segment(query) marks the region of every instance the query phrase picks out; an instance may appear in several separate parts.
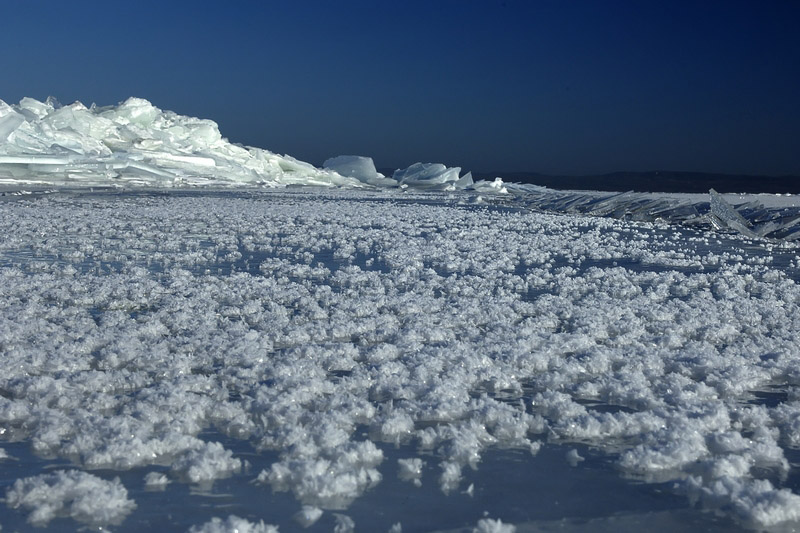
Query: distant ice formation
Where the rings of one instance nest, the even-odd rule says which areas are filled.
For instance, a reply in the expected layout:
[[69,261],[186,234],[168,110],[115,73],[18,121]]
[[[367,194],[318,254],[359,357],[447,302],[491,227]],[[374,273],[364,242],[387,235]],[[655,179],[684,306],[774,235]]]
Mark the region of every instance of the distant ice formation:
[[297,183],[313,185],[360,185],[359,181],[330,171],[322,170],[288,156],[280,156],[265,150],[232,144],[222,137],[216,123],[210,120],[182,116],[170,111],[162,111],[143,98],[130,98],[117,106],[88,108],[79,102],[61,107],[53,98],[43,102],[24,97],[18,105],[11,106],[0,100],[0,183],[7,182],[77,186],[141,185],[165,186],[209,184],[248,184],[281,185]]
[[[116,106],[86,108],[80,101],[62,107],[54,98],[42,102],[24,97],[17,106],[0,101],[0,183],[69,186],[132,186],[139,185],[165,187],[197,185],[251,185],[282,186],[296,184],[319,186],[380,187],[403,185],[455,189],[473,185],[471,174],[459,178],[459,168],[448,168],[440,164],[417,163],[390,179],[378,173],[371,158],[358,156],[339,156],[326,161],[323,170],[286,155],[281,156],[266,150],[234,144],[223,138],[216,123],[210,120],[189,117],[161,110],[142,98],[131,98]],[[490,190],[493,184],[484,183]]]
[[323,164],[323,168],[337,172],[341,175],[357,179],[363,183],[378,186],[393,186],[397,185],[397,181],[391,178],[387,178],[382,174],[377,172],[374,162],[371,157],[342,155],[326,160]]
[[504,185],[517,202],[533,210],[569,214],[579,214],[645,222],[663,221],[669,223],[739,233],[747,237],[792,240],[800,239],[800,203],[796,198],[785,201],[773,201],[770,206],[762,195],[750,195],[743,198],[741,203],[733,205],[720,194],[711,189],[708,196],[693,194],[670,194],[625,192],[575,191],[556,190],[529,184],[512,184]]
[[[145,99],[131,98],[116,106],[86,108],[80,101],[63,107],[52,98],[42,102],[24,97],[16,106],[0,101],[0,186],[115,187],[259,186],[280,187],[291,185],[413,189],[425,191],[471,191],[496,198],[496,193],[508,193],[530,209],[645,221],[663,220],[672,223],[695,225],[741,233],[749,238],[800,239],[800,206],[796,202],[791,209],[766,207],[756,200],[733,206],[714,190],[700,200],[693,195],[658,195],[627,192],[559,191],[533,185],[504,183],[502,179],[474,181],[470,171],[461,176],[461,167],[448,167],[439,163],[415,163],[404,169],[397,169],[390,178],[378,172],[372,158],[355,155],[342,155],[326,160],[321,169],[287,155],[278,155],[267,150],[234,144],[223,138],[215,122],[160,110]],[[485,203],[483,196],[475,196],[472,203]]]

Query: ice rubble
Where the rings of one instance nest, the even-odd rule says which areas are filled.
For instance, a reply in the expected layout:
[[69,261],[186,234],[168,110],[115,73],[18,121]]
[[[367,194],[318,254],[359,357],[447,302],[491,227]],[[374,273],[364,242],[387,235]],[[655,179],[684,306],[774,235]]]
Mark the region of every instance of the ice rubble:
[[49,98],[45,103],[25,97],[17,106],[0,102],[0,180],[9,183],[52,184],[74,186],[146,185],[173,186],[184,184],[262,184],[359,185],[357,180],[317,168],[288,156],[280,156],[264,150],[232,144],[222,137],[216,123],[160,110],[144,99],[130,98],[117,106],[88,108],[79,102],[64,106]]
[[286,155],[281,156],[262,149],[233,144],[223,138],[215,122],[162,111],[142,98],[131,98],[116,106],[86,108],[80,101],[63,107],[53,99],[42,102],[24,97],[18,105],[11,106],[0,100],[0,183],[75,186],[127,186],[144,185],[162,187],[197,185],[253,185],[282,186],[294,184],[326,186],[408,186],[447,189],[472,187],[492,190],[498,188],[498,184],[482,182],[474,184],[470,174],[459,177],[460,168],[448,168],[439,164],[416,164],[390,178],[378,174],[370,157],[341,156],[327,160],[322,170]]
[[[229,475],[257,482],[254,491],[289,491],[298,504],[285,512],[289,521],[303,509],[342,510],[393,475],[421,486],[425,462],[436,472],[430,483],[456,499],[468,469],[477,468],[489,448],[510,447],[536,453],[545,439],[554,443],[588,443],[615,456],[620,472],[648,481],[674,481],[678,492],[760,528],[795,520],[799,497],[780,483],[793,472],[786,451],[800,442],[797,332],[800,327],[800,265],[791,242],[751,254],[743,241],[700,232],[664,232],[660,227],[611,219],[408,201],[345,190],[324,194],[266,192],[244,196],[45,196],[0,203],[0,333],[6,366],[0,381],[0,420],[7,438],[27,442],[36,453],[67,458],[83,469],[141,469],[141,476],[169,491],[180,483],[209,483]],[[57,501],[33,499],[34,488],[64,486],[61,474],[41,473],[6,493],[6,502],[34,512],[71,514],[76,492],[60,491]],[[248,473],[240,456],[202,433],[211,430],[276,457],[265,469]],[[786,399],[773,406],[753,403],[753,392],[777,385],[787,390]],[[97,501],[99,515],[128,507],[128,497]],[[380,446],[405,446],[400,461],[388,462]],[[168,466],[159,477],[144,473],[154,465]],[[114,483],[86,473],[92,485]],[[225,521],[202,527],[225,531]]]
[[514,197],[517,202],[537,210],[571,214],[580,214],[646,222],[659,221],[701,228],[711,227],[720,230],[736,232],[751,238],[770,238],[790,241],[800,239],[800,201],[776,202],[768,206],[766,200],[756,195],[752,195],[735,207],[722,195],[711,189],[708,196],[689,194],[667,194],[626,192],[564,191],[526,184],[506,184],[506,188]]

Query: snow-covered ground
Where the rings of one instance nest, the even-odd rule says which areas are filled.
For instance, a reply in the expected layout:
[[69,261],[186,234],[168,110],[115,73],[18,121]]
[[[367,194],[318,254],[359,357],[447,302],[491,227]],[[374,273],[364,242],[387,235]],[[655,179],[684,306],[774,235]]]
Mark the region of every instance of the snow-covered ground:
[[71,192],[7,196],[0,204],[0,331],[0,417],[5,505],[0,524],[12,531],[32,524],[70,531],[79,523],[131,532],[148,528],[204,531],[253,530],[313,530],[418,531],[475,528],[481,531],[539,530],[558,527],[593,530],[756,528],[795,527],[800,516],[800,480],[793,466],[799,458],[800,266],[795,242],[759,240],[703,228],[534,211],[525,202],[477,203],[475,193],[418,193],[396,190],[200,190],[185,191]]

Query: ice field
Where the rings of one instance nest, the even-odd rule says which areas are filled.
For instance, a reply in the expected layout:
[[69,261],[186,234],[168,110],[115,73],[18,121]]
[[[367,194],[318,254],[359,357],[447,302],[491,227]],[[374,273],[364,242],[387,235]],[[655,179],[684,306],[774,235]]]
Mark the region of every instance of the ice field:
[[135,98],[113,108],[89,108],[28,100],[0,109],[0,327],[0,525],[3,531],[101,529],[116,531],[474,531],[787,531],[800,527],[800,311],[799,204],[796,197],[570,192],[496,182],[476,182],[456,168],[418,164],[383,177],[368,158],[334,157],[320,169],[287,157],[227,143],[212,122],[174,115]]

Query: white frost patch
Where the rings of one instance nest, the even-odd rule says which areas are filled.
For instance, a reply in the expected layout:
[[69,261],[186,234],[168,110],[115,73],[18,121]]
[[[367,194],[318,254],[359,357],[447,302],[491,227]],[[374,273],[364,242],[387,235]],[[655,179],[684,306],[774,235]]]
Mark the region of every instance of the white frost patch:
[[318,521],[323,514],[323,510],[313,506],[304,505],[301,510],[296,513],[293,517],[295,521],[305,528],[309,527]]
[[444,462],[442,465],[442,473],[439,480],[441,491],[447,494],[457,489],[462,479],[461,468],[459,464],[451,462]]
[[408,413],[400,411],[393,411],[386,419],[381,426],[381,435],[384,440],[397,444],[408,439],[411,435],[414,429],[414,422]]
[[371,441],[363,441],[339,450],[336,459],[319,458],[299,459],[274,463],[269,471],[262,471],[256,480],[261,483],[268,482],[276,491],[291,490],[299,500],[308,505],[318,506],[324,509],[344,509],[366,490],[375,486],[383,477],[375,467],[383,461],[383,453]]
[[29,511],[28,521],[35,526],[45,526],[56,517],[69,517],[79,522],[95,526],[101,526],[120,523],[136,506],[133,500],[129,499],[127,491],[118,478],[108,481],[87,473],[75,470],[60,471],[17,480],[6,494],[6,504],[13,509],[22,508]]
[[198,449],[187,451],[173,463],[172,469],[184,476],[190,481],[194,483],[210,482],[216,479],[227,477],[241,469],[242,463],[240,459],[234,458],[232,452],[225,449],[219,442],[206,443]]
[[577,449],[572,449],[567,452],[566,457],[567,462],[570,466],[575,467],[581,462],[585,460],[585,458],[579,455]]
[[352,533],[355,529],[355,523],[353,519],[346,515],[338,513],[334,513],[336,524],[334,528],[334,533]]
[[505,524],[499,519],[494,519],[487,518],[478,520],[477,526],[473,529],[473,533],[515,533],[516,527],[510,524]]
[[705,483],[697,477],[691,475],[683,485],[684,490],[695,500],[699,500],[705,507],[716,509],[730,506],[738,517],[746,524],[755,528],[771,527],[782,523],[800,521],[800,497],[787,489],[776,489],[769,480],[746,479],[725,475],[710,483]]
[[397,459],[398,467],[398,477],[404,481],[411,481],[416,486],[421,486],[422,469],[425,463],[419,458],[409,458],[405,459]]
[[278,533],[278,528],[273,525],[265,524],[263,520],[256,522],[252,522],[234,515],[230,515],[224,520],[218,517],[214,517],[209,521],[199,526],[194,526],[189,529],[189,533]]
[[149,489],[156,490],[164,490],[170,482],[168,478],[165,474],[158,472],[151,472],[146,474],[144,478],[145,487]]

